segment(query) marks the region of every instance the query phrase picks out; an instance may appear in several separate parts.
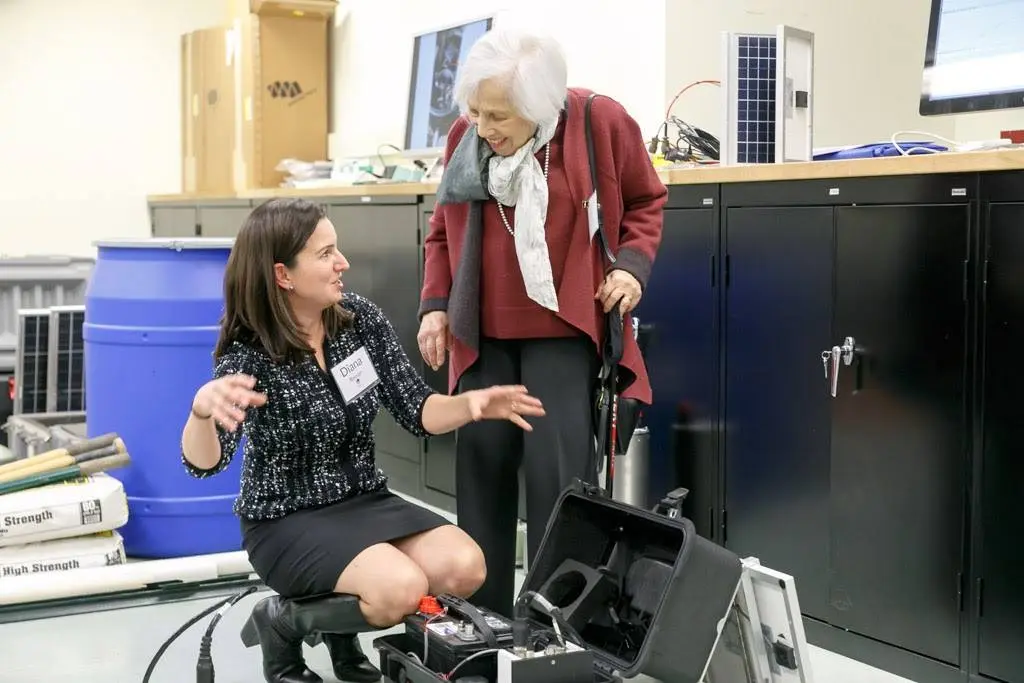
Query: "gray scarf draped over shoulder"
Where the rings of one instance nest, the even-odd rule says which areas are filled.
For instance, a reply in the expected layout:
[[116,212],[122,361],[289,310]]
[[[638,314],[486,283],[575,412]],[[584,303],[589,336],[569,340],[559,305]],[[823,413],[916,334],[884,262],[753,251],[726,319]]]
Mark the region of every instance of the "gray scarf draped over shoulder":
[[479,348],[480,304],[480,273],[482,257],[482,233],[483,229],[482,204],[490,198],[487,189],[488,160],[494,153],[486,144],[482,144],[475,125],[467,129],[446,165],[436,198],[437,205],[469,203],[468,214],[460,255],[449,296],[447,309],[449,328],[452,334],[466,345],[475,350]]

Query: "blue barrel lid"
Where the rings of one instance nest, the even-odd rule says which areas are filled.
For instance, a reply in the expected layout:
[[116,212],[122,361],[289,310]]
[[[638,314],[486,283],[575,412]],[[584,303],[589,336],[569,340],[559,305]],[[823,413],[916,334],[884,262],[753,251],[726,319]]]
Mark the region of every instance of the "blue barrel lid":
[[218,249],[223,248],[230,249],[234,243],[234,238],[210,237],[157,237],[152,238],[113,238],[96,241],[92,244],[98,248],[139,248],[143,249],[166,248],[178,251],[186,249]]

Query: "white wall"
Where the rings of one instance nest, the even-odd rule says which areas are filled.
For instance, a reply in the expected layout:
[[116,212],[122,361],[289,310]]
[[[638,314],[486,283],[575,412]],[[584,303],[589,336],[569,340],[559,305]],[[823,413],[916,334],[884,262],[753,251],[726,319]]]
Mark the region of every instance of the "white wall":
[[568,62],[570,84],[594,89],[620,100],[646,130],[656,128],[665,99],[665,33],[662,27],[667,5],[678,0],[414,0],[344,0],[337,21],[335,40],[331,154],[337,157],[373,155],[381,143],[403,146],[414,34],[488,15],[496,15],[495,24],[527,22],[552,34],[563,44]]
[[[873,142],[888,139],[895,131],[913,129],[951,136],[956,132],[953,118],[923,118],[917,114],[923,60],[928,26],[930,0],[669,0],[667,24],[669,33],[679,32],[679,39],[667,41],[666,89],[669,97],[691,81],[722,77],[722,31],[774,33],[777,24],[785,24],[815,33],[815,97],[814,143],[815,147]],[[721,133],[721,93],[718,87],[704,86],[687,91],[672,111],[678,116],[717,135]]]
[[[413,34],[495,12],[498,22],[531,22],[551,32],[565,44],[572,83],[596,89],[622,101],[649,135],[658,129],[666,103],[681,86],[693,80],[719,77],[721,30],[770,30],[780,22],[815,31],[817,39],[817,145],[883,140],[898,129],[919,128],[963,140],[995,138],[1001,128],[1024,128],[1024,111],[922,119],[916,112],[929,0],[485,0],[343,0],[337,20],[333,71],[332,155],[373,155],[381,143],[403,143]],[[106,236],[147,236],[146,194],[180,192],[180,34],[226,21],[227,5],[221,0],[50,0],[0,0],[0,254],[51,253],[93,254],[92,241]],[[673,111],[681,117],[718,133],[721,93],[709,86],[688,92]]]
[[[918,130],[961,141],[997,139],[1001,130],[1024,127],[1024,111],[930,117],[919,116],[918,106],[931,0],[676,0],[668,0],[666,7],[666,95],[669,101],[683,86],[697,80],[720,79],[722,64],[721,32],[725,31],[773,33],[780,22],[815,33],[816,105],[814,145],[820,147],[887,140],[895,131]],[[675,115],[716,135],[721,133],[722,92],[716,86],[700,86],[687,92],[673,109]]]
[[0,11],[0,254],[50,253],[93,255],[92,240],[107,236],[149,236],[146,194],[180,189],[180,35],[201,26],[218,24],[226,17],[223,3],[216,0],[51,0],[1,0]]
[[1024,129],[1024,110],[1016,110],[1014,111],[1005,111],[969,114],[955,116],[955,138],[960,141],[994,140],[1000,137],[1000,132],[1004,130],[1019,130]]
[[[496,12],[497,22],[526,20],[554,34],[565,45],[572,84],[594,88],[622,100],[648,136],[656,131],[668,102],[686,83],[721,77],[721,33],[726,30],[771,32],[781,22],[816,33],[816,147],[886,140],[897,131],[918,130],[960,140],[994,139],[1002,128],[1024,126],[1024,113],[920,117],[918,105],[930,0],[592,0],[520,0],[516,2],[496,0],[346,0],[336,20],[331,154],[335,156],[373,155],[381,144],[403,145],[413,34]],[[686,92],[672,112],[716,134],[720,133],[721,93],[718,87],[702,86]]]

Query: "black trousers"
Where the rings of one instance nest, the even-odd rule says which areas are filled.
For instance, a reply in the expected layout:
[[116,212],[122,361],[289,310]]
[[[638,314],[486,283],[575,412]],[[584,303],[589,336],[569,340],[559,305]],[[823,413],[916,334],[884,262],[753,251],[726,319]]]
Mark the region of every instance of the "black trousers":
[[514,340],[482,339],[479,360],[463,375],[458,389],[465,391],[500,384],[522,384],[543,403],[547,415],[541,418],[527,418],[534,430],[528,433],[508,421],[481,421],[459,429],[456,439],[456,481],[458,525],[482,547],[487,563],[487,580],[472,599],[474,603],[510,617],[514,601],[515,541],[519,497],[518,472],[522,465],[525,483],[529,562],[533,563],[558,496],[576,478],[596,482],[596,462],[593,432],[592,396],[599,364],[596,349],[588,337],[569,338]]

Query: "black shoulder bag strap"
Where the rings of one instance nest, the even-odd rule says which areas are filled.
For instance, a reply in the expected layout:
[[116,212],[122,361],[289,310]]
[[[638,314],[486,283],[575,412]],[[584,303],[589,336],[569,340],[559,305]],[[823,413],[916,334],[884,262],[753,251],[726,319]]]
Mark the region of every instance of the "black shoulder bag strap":
[[587,201],[592,201],[596,202],[597,230],[597,235],[601,242],[606,257],[611,265],[617,261],[610,248],[604,229],[603,213],[598,194],[598,181],[596,156],[592,128],[592,103],[597,94],[592,92],[586,100],[584,114],[585,134],[593,194]]
[[[597,439],[597,459],[605,458],[605,495],[612,497],[614,476],[614,452],[618,441],[616,431],[618,395],[618,365],[622,358],[624,346],[624,325],[619,309],[616,305],[606,316],[606,330],[601,356],[602,365],[595,397],[595,435]],[[592,93],[586,100],[584,112],[585,132],[593,194],[587,201],[596,202],[595,211],[597,218],[597,236],[601,243],[605,256],[610,264],[616,263],[616,257],[612,252],[604,230],[603,212],[598,195],[598,173],[591,119],[592,102],[597,95]],[[588,214],[591,207],[587,204]]]

